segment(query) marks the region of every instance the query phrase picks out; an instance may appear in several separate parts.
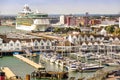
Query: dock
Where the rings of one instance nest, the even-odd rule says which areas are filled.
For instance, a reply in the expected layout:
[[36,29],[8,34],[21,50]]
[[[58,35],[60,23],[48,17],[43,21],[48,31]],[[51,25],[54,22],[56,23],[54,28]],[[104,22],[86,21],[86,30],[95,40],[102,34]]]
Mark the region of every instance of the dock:
[[1,71],[5,72],[6,78],[9,79],[16,76],[8,67],[1,67]]
[[54,39],[59,40],[63,40],[63,38],[61,37],[50,35],[43,33],[27,33],[30,35],[40,37],[49,39],[54,40]]
[[16,55],[12,55],[15,57],[21,60],[34,67],[38,69],[40,68],[44,68],[45,67],[41,65],[43,64],[38,64],[33,61],[30,60],[18,54]]

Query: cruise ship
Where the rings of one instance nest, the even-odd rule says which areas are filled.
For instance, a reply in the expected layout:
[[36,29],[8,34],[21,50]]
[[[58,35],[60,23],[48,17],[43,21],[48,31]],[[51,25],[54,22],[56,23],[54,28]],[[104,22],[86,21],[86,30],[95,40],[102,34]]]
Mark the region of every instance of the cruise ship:
[[23,10],[19,12],[16,18],[16,29],[19,29],[29,31],[33,31],[31,30],[38,31],[45,31],[48,26],[49,26],[50,22],[48,16],[48,14],[40,13],[39,12],[37,9],[35,12],[32,11],[27,4],[25,4]]

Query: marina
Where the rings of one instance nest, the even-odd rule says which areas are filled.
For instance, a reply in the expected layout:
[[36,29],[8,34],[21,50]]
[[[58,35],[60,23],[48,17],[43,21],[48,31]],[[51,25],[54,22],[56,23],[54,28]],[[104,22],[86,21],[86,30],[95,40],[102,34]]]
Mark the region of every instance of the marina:
[[[23,61],[16,58],[12,56],[6,57],[4,55],[4,58],[0,58],[0,66],[1,64],[2,66],[1,65],[0,67],[4,67],[6,65],[6,61],[8,66],[9,64],[10,69],[14,72],[12,73],[15,73],[15,75],[20,76],[23,78],[25,78],[26,73],[27,74],[31,75],[32,78],[32,73],[35,69],[36,71],[35,67],[33,67],[29,65],[25,62],[23,62]],[[86,79],[91,77],[96,73],[94,72],[89,71],[91,72],[83,72],[69,71],[68,74],[69,72],[69,76],[68,80],[73,77],[75,77],[75,79],[82,78],[86,78]],[[62,66],[59,66],[53,63],[50,63],[50,61],[43,62],[45,63],[43,64],[42,61],[40,61],[43,66],[44,65],[46,69],[46,71],[50,72],[48,71],[52,71],[57,72],[55,71],[60,72],[64,70],[60,67]],[[32,57],[34,58],[27,57],[30,59],[36,62],[37,63],[39,63],[39,56],[37,57]],[[109,70],[113,69],[114,71],[114,67],[105,67],[104,70],[107,69],[111,69]],[[21,63],[17,65],[14,63],[19,63],[17,62]],[[1,62],[2,61],[4,60],[4,63]],[[12,64],[11,64],[12,59],[13,60]],[[21,66],[22,67],[17,67],[17,66]],[[5,60],[8,58],[9,60]],[[35,80],[33,79],[31,78],[31,80]],[[9,61],[10,59],[11,61]],[[24,65],[24,69],[23,67]]]
[[[13,72],[14,74],[15,72],[15,75],[19,76],[23,79],[24,79],[26,74],[30,74],[35,70],[37,70],[35,68],[18,59],[12,56],[5,57],[4,55],[4,58],[0,58],[0,67],[4,67],[4,66],[8,65],[9,67]],[[62,70],[60,67],[54,64],[52,64],[48,62],[47,61],[44,65],[47,71],[56,71],[61,72]],[[89,74],[88,78],[89,77],[90,77],[94,74],[92,73],[85,73],[73,72],[69,72],[69,78],[68,79],[71,77],[76,77],[76,79],[82,77],[84,77]],[[33,58],[32,60],[38,63],[39,63],[38,57],[37,59],[35,58]],[[18,63],[20,64],[17,64]]]
[[[18,4],[13,2],[8,2],[8,5],[5,5],[9,8],[14,8],[7,11],[4,7],[3,12],[5,11],[9,14],[9,11],[15,10],[15,15],[6,15],[1,14],[0,10],[0,80],[120,80],[120,15],[116,14],[104,15],[100,13],[99,15],[93,14],[88,12],[90,10],[94,9],[93,6],[98,3],[92,4],[91,9],[86,9],[84,5],[84,11],[87,11],[84,15],[76,14],[73,13],[81,12],[76,8],[72,9],[74,5],[67,4],[64,6],[63,2],[64,4],[68,0],[62,1],[58,1],[58,4],[55,0],[55,7],[48,2],[41,1],[42,5],[38,3],[36,5],[35,3],[40,1],[30,2],[29,0],[30,8],[28,4],[22,5],[25,2],[20,2],[18,0],[19,4],[16,9],[13,7],[9,7],[11,3]],[[104,5],[100,6],[101,5],[95,5],[101,8],[100,11],[105,12],[101,7],[105,9]],[[85,4],[79,6],[76,2],[74,7],[80,7],[79,9],[82,10],[82,6]],[[55,8],[46,9],[50,7],[47,7],[44,10],[44,5],[46,5]],[[34,8],[38,8],[37,7],[44,11],[40,11]],[[50,14],[44,12],[51,12],[56,14]],[[61,14],[65,12],[63,12],[69,10],[66,14]],[[76,1],[80,4],[83,2],[81,1]],[[65,9],[59,9],[64,7]],[[51,10],[57,9],[57,11]],[[109,11],[106,10],[106,12],[111,12]],[[59,14],[57,12],[61,11]],[[71,12],[72,14],[67,14]],[[23,8],[19,7],[23,6]],[[72,3],[74,4],[73,0]],[[98,2],[101,3],[102,1]],[[59,6],[59,8],[56,7]],[[111,7],[112,12],[113,11]],[[91,1],[90,4],[91,6]]]

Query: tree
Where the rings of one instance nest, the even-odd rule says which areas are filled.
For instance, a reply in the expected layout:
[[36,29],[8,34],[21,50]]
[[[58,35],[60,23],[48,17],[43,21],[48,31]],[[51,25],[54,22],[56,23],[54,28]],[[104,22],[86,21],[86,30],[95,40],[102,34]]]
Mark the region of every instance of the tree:
[[120,35],[120,28],[116,28],[118,29],[115,29],[114,34],[118,36]]
[[108,32],[106,33],[110,33],[110,34],[114,32],[115,29],[114,26],[108,26],[104,29]]

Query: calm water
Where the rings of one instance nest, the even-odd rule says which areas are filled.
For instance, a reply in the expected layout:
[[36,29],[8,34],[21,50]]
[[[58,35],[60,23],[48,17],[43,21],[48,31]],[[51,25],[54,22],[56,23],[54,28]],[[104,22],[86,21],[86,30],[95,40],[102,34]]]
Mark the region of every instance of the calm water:
[[0,26],[0,32],[1,34],[11,32],[23,32],[21,33],[26,32],[21,30],[16,30],[15,27],[2,26]]
[[17,30],[13,27],[1,26],[0,27],[0,33],[3,33],[15,31]]

